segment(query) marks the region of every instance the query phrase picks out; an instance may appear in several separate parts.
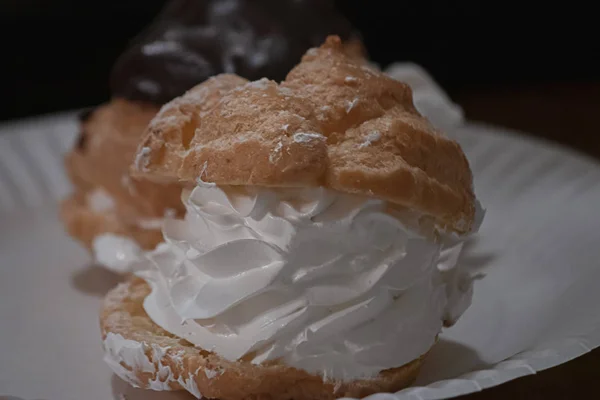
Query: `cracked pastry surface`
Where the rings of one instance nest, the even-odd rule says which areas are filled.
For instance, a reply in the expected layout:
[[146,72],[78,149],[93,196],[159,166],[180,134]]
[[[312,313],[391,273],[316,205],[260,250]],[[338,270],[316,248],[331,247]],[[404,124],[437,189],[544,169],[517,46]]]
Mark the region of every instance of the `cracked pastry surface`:
[[[474,220],[475,204],[470,167],[459,145],[439,132],[414,109],[411,90],[407,85],[388,77],[345,54],[339,37],[329,37],[325,44],[309,51],[281,84],[266,79],[250,82],[227,75],[220,75],[191,89],[187,93],[164,106],[150,124],[139,147],[132,174],[151,180],[167,182],[180,181],[194,183],[197,178],[218,184],[291,187],[322,186],[339,191],[376,197],[419,211],[433,218],[440,227],[460,233],[468,232]],[[233,82],[234,89],[223,91],[219,86]]]

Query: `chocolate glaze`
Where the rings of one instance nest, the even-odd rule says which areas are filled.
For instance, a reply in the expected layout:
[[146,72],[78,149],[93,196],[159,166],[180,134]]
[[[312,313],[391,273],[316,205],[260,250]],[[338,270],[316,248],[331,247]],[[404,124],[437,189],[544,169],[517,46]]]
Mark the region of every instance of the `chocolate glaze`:
[[112,72],[111,87],[113,95],[131,100],[163,104],[180,95],[193,86],[216,74],[224,72],[235,73],[251,80],[267,77],[278,81],[282,81],[308,48],[320,45],[329,34],[337,34],[344,39],[358,36],[348,21],[335,8],[331,0],[171,0],[148,29],[136,38],[129,49],[119,58]]

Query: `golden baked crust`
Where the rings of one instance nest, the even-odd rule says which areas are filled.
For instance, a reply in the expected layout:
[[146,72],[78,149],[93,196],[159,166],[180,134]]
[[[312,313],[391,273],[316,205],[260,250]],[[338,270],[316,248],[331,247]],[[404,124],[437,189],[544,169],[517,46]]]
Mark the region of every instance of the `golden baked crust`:
[[[139,180],[129,176],[129,167],[134,157],[141,136],[149,122],[159,109],[154,106],[131,102],[121,99],[116,99],[95,109],[81,124],[82,133],[79,142],[66,157],[65,163],[67,172],[75,188],[74,193],[61,204],[61,215],[69,233],[89,247],[94,236],[107,232],[120,234],[133,237],[143,248],[151,249],[163,239],[159,228],[144,228],[139,222],[163,217],[166,210],[172,210],[176,214],[183,215],[184,209],[180,199],[181,191],[181,184],[161,184]],[[100,190],[110,198],[114,207],[108,210],[95,210],[89,204],[89,197],[95,190]]]
[[86,201],[86,196],[81,192],[77,192],[61,202],[60,214],[64,224],[69,234],[73,237],[77,238],[87,248],[91,249],[94,238],[105,233],[110,233],[131,238],[136,241],[141,248],[149,250],[154,249],[158,243],[163,242],[163,236],[160,228],[145,228],[137,224],[126,224],[122,218],[114,211],[108,211],[98,212],[89,207]]
[[166,105],[151,122],[139,147],[137,161],[132,168],[133,174],[152,180],[195,182],[199,178],[204,181],[227,185],[291,186],[323,186],[340,191],[378,197],[433,217],[440,227],[462,233],[469,231],[474,218],[474,198],[471,173],[468,162],[459,145],[438,132],[413,106],[411,88],[346,55],[339,37],[332,36],[318,49],[310,49],[281,85],[267,79],[251,82],[229,75],[221,75],[195,87],[181,97]]
[[[363,397],[380,392],[395,392],[411,384],[416,377],[424,356],[400,367],[381,372],[379,376],[369,380],[358,380],[347,383],[329,381],[325,383],[320,377],[280,364],[257,365],[244,361],[232,362],[225,360],[214,354],[195,347],[191,344],[166,332],[152,322],[143,309],[143,301],[151,290],[144,280],[135,277],[118,286],[109,293],[104,302],[100,320],[103,340],[110,333],[141,344],[147,359],[143,361],[144,368],[128,365],[121,359],[121,364],[128,372],[127,377],[130,382],[142,388],[150,388],[150,381],[164,383],[168,374],[170,378],[169,383],[158,385],[164,390],[182,390],[182,386],[177,380],[185,382],[187,387],[192,386],[205,398],[218,398],[224,400],[291,400],[331,400],[341,397]],[[153,350],[157,345],[161,348],[159,360]],[[153,365],[155,369],[149,368],[148,364]],[[207,369],[213,374],[206,374]]]
[[[240,87],[248,82],[245,78],[230,74],[222,74],[207,80],[188,91],[184,96],[177,98],[163,106],[146,131],[137,152],[131,171],[133,176],[141,176],[152,181],[163,181],[171,182],[179,179],[174,173],[178,170],[196,135],[199,123],[204,123],[204,116],[219,103],[222,98],[233,89]],[[152,175],[146,174],[152,170]]]

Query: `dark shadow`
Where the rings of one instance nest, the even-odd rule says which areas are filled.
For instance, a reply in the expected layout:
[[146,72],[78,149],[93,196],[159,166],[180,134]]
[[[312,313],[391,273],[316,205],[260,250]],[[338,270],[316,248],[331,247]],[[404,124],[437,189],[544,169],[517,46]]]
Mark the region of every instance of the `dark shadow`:
[[75,272],[71,277],[71,283],[74,288],[84,293],[100,297],[102,297],[119,283],[124,280],[124,276],[111,271],[101,266],[92,264]]
[[431,350],[424,363],[418,377],[414,384],[416,386],[423,386],[441,380],[452,379],[469,372],[482,369],[486,369],[491,366],[483,362],[480,358],[477,352],[465,345],[441,338]]
[[193,400],[196,398],[185,390],[179,391],[157,391],[135,388],[128,383],[124,381],[116,375],[113,374],[111,381],[112,391],[114,400]]

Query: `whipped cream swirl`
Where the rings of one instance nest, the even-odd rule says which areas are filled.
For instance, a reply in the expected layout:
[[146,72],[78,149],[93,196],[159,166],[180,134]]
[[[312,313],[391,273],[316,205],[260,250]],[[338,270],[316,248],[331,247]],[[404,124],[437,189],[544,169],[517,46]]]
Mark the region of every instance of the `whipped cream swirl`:
[[194,190],[182,196],[188,212],[184,220],[167,219],[163,231],[166,242],[146,256],[151,261],[138,263],[136,273],[146,279],[153,291],[144,301],[145,312],[162,328],[204,349],[214,352],[231,361],[242,359],[258,364],[273,359],[321,376],[325,379],[348,380],[374,376],[382,370],[403,365],[426,353],[435,341],[445,319],[457,318],[471,302],[471,281],[455,269],[455,255],[462,247],[456,239],[448,249],[440,241],[418,233],[418,215],[392,208],[386,201],[336,192],[325,188],[275,189],[248,187],[220,187],[202,182]]

